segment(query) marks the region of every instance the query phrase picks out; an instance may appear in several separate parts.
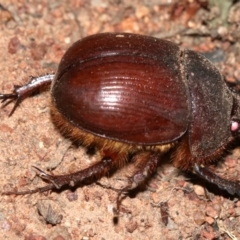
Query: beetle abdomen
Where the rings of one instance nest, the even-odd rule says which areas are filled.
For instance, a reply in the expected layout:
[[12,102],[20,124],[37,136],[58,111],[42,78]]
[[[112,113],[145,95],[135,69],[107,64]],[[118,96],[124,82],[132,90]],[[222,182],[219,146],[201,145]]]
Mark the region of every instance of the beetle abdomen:
[[[189,109],[188,105],[186,88],[182,76],[180,68],[180,64],[176,55],[180,56],[180,51],[175,45],[163,40],[156,42],[155,38],[145,37],[137,35],[124,34],[124,37],[116,37],[116,34],[109,34],[109,38],[105,39],[105,44],[101,46],[101,56],[89,53],[85,59],[81,57],[86,53],[79,52],[79,59],[75,59],[74,64],[70,56],[72,49],[66,52],[66,57],[63,58],[66,64],[68,56],[72,64],[68,64],[68,68],[60,69],[55,80],[52,91],[54,98],[54,103],[60,112],[73,124],[81,129],[99,136],[103,136],[120,141],[146,145],[155,144],[160,144],[171,142],[184,134],[188,126],[188,115]],[[82,48],[80,40],[77,47]],[[175,54],[168,54],[171,49]],[[103,34],[98,36],[101,40]],[[93,39],[95,43],[99,39]],[[162,45],[166,45],[165,50]],[[130,50],[125,48],[130,46]],[[96,45],[97,50],[100,46]],[[137,41],[141,40],[141,44]],[[148,51],[150,47],[152,51]]]

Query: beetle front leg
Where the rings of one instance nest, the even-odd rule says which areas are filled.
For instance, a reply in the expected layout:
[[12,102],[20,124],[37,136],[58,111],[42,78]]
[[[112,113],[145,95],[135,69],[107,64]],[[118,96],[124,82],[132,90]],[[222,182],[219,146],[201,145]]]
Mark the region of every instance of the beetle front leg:
[[53,80],[55,75],[53,74],[47,74],[37,77],[32,77],[30,82],[22,86],[17,86],[15,85],[13,90],[12,93],[8,94],[4,94],[0,93],[0,100],[2,100],[2,103],[6,102],[4,106],[8,105],[10,102],[15,101],[14,107],[12,109],[9,115],[10,116],[11,116],[19,105],[24,99],[28,97],[33,93],[37,91],[41,88],[48,86],[52,81]]
[[225,190],[229,193],[233,195],[236,194],[239,196],[240,196],[240,184],[237,182],[235,182],[222,178],[214,173],[209,169],[205,167],[195,164],[193,168],[196,174],[202,178],[212,183],[217,185],[220,189],[224,189]]

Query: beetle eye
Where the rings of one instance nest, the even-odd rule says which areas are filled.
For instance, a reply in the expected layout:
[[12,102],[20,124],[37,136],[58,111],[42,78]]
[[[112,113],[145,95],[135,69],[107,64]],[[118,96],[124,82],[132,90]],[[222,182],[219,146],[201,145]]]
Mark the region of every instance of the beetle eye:
[[239,128],[239,123],[236,121],[232,121],[231,124],[231,131],[234,132],[238,130]]

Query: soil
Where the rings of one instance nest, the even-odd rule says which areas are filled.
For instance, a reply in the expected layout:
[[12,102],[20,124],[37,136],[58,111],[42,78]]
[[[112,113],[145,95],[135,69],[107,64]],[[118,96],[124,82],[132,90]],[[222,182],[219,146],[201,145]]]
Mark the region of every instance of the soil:
[[[48,0],[7,0],[0,7],[0,72],[0,93],[10,93],[15,86],[27,83],[32,76],[55,72],[62,56],[68,47],[77,40],[89,35],[102,32],[129,32],[149,35],[170,40],[182,47],[201,52],[211,60],[225,76],[227,81],[233,84],[238,84],[240,77],[240,1],[210,1],[132,0],[76,0],[70,1]],[[18,196],[0,196],[0,239],[50,240],[75,239],[90,240],[103,239],[122,240],[140,239],[162,240],[189,239],[240,239],[240,202],[238,197],[232,196],[201,180],[193,174],[187,174],[174,168],[167,158],[156,173],[144,187],[125,196],[121,203],[119,217],[115,217],[114,210],[118,193],[111,188],[122,186],[121,176],[125,173],[124,168],[118,173],[72,191],[68,189],[47,193]],[[60,134],[50,116],[50,95],[48,91],[44,92],[23,101],[12,116],[8,116],[13,106],[13,102],[0,109],[0,181],[1,193],[13,189],[24,190],[46,185],[36,174],[33,165],[45,171],[51,170],[55,174],[69,173],[88,166],[94,160],[94,156],[87,154],[84,148],[74,146],[71,141]],[[232,146],[226,156],[213,167],[218,174],[229,179],[240,180],[240,149]]]

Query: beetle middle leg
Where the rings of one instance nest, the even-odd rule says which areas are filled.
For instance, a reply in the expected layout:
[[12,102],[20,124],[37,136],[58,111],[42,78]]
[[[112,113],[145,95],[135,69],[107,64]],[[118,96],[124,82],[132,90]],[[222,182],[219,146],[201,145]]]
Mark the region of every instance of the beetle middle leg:
[[134,163],[134,168],[138,170],[133,173],[129,178],[128,176],[128,185],[121,190],[118,195],[117,202],[117,213],[119,210],[120,205],[122,198],[121,200],[121,195],[131,190],[136,188],[147,181],[147,180],[157,169],[159,160],[161,155],[159,153],[150,151],[148,152],[142,152],[135,154],[132,160]]
[[160,156],[160,154],[155,152],[145,152],[141,153],[138,153],[134,156],[132,160],[134,163],[134,165],[135,169],[139,169],[129,178],[129,184],[126,188],[125,190],[130,190],[135,188],[144,183],[157,169],[158,163]]

